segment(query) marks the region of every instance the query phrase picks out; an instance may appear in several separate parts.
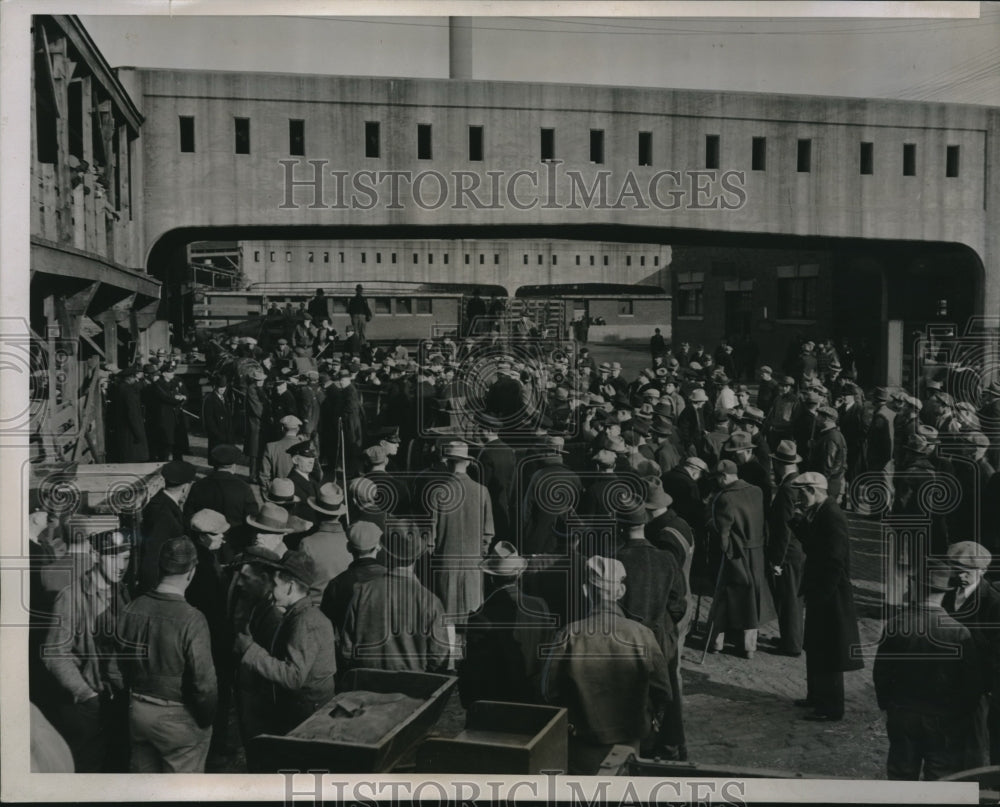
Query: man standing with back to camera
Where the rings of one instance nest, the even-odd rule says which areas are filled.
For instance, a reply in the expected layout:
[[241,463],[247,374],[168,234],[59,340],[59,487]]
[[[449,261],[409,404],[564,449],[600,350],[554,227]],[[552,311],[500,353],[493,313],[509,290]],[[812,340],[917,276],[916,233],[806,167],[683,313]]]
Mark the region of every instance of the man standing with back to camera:
[[372,313],[368,303],[363,294],[363,285],[357,284],[355,291],[355,296],[350,299],[348,303],[348,313],[350,317],[351,324],[358,337],[358,341],[362,344],[367,344],[365,333],[366,324],[371,321]]

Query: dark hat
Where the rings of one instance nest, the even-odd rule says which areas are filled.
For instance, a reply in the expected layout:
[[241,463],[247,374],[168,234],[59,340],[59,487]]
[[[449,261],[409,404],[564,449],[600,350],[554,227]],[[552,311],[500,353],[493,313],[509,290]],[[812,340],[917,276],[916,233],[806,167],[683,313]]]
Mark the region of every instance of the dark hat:
[[163,373],[171,372],[175,372],[176,368],[176,364],[170,361],[164,361],[160,366],[160,372]]
[[928,455],[933,452],[934,448],[923,435],[916,433],[910,435],[904,447],[904,451],[919,455]]
[[724,452],[733,453],[743,450],[750,450],[754,448],[751,435],[746,432],[738,431],[732,433],[724,446]]
[[286,449],[286,453],[292,456],[298,456],[306,458],[315,458],[317,455],[314,444],[309,440],[303,440],[293,445]]
[[234,445],[228,444],[221,444],[213,447],[210,453],[210,461],[213,466],[224,466],[236,464],[241,459],[241,453]]
[[191,539],[186,536],[179,536],[167,540],[161,547],[159,554],[159,571],[165,575],[175,575],[184,574],[191,570],[197,563],[197,550]]
[[244,551],[235,557],[229,565],[238,567],[244,564],[252,564],[277,569],[280,565],[281,557],[275,552],[262,546],[252,545],[247,547]]
[[718,475],[735,475],[737,472],[737,467],[735,463],[730,460],[722,460],[716,465],[715,472]]
[[796,464],[802,462],[802,457],[798,455],[796,445],[793,440],[781,440],[776,450],[772,456],[772,461],[787,464]]
[[946,564],[936,559],[928,559],[926,570],[926,574],[927,586],[931,591],[946,592],[952,589],[951,579],[952,573],[952,569]]
[[190,482],[194,480],[197,471],[195,466],[184,461],[174,460],[165,464],[160,468],[160,472],[167,486],[176,486]]
[[286,533],[291,531],[288,512],[285,508],[271,502],[264,503],[256,516],[248,515],[245,520],[250,527],[269,533]]
[[752,423],[760,425],[764,422],[765,416],[764,412],[759,408],[748,406],[743,412],[738,421]]
[[872,394],[872,400],[876,402],[885,402],[889,400],[890,394],[887,387],[876,387]]
[[645,497],[629,496],[621,503],[621,507],[615,511],[615,519],[618,524],[625,526],[637,526],[645,524],[649,519]]
[[515,546],[509,542],[501,540],[494,544],[490,551],[479,564],[479,568],[485,573],[493,576],[504,577],[516,577],[526,569],[528,564],[527,560],[519,555]]
[[287,551],[280,561],[278,568],[279,572],[298,581],[306,587],[311,587],[316,578],[317,572],[313,558],[304,551]]
[[384,542],[387,554],[398,563],[407,564],[411,563],[421,556],[426,548],[426,544],[420,535],[412,531],[399,528],[394,528],[389,530]]
[[94,550],[100,555],[116,555],[130,551],[132,547],[130,542],[124,533],[118,530],[110,530],[91,534],[88,538]]
[[716,424],[721,424],[728,423],[730,418],[731,410],[724,408],[722,409],[718,409],[714,411],[713,419]]
[[664,491],[660,477],[646,478],[646,486],[645,505],[646,509],[654,510],[663,507],[669,507],[673,501],[672,497]]

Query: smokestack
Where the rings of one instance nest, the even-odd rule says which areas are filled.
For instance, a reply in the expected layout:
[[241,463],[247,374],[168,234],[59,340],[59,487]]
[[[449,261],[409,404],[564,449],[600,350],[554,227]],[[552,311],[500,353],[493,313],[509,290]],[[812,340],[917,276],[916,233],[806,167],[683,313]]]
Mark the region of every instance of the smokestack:
[[473,17],[449,17],[449,77],[453,79],[472,79],[472,27]]

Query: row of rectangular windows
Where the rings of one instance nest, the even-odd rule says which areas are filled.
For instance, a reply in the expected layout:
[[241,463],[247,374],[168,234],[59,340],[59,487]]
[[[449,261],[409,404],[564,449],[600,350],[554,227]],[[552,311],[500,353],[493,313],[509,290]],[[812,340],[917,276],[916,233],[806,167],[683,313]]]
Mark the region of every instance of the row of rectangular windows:
[[[323,251],[323,263],[330,263],[330,252]],[[382,256],[381,252],[375,252],[375,263],[382,264]],[[292,251],[285,251],[285,262],[292,262]],[[307,263],[314,263],[314,252],[307,252]],[[493,254],[493,265],[500,265],[500,254]],[[261,251],[254,250],[254,262],[260,262]],[[419,253],[412,253],[412,263],[419,264]],[[397,264],[397,253],[393,252],[390,256],[390,263]],[[427,264],[433,264],[434,260],[433,252],[427,254]],[[269,262],[275,262],[276,251],[269,251]],[[345,263],[345,252],[338,252],[339,263]],[[361,263],[367,263],[367,252],[360,252]],[[540,253],[537,257],[538,266],[544,264],[544,256]],[[632,255],[625,256],[626,266],[632,266]],[[639,266],[646,266],[646,256],[639,257]],[[479,265],[485,265],[485,254],[479,254]],[[523,254],[523,265],[529,265],[529,254]],[[463,258],[466,265],[470,265],[470,254],[466,253]],[[575,255],[575,265],[581,266],[581,255]],[[603,255],[603,266],[609,266],[609,256]],[[653,266],[659,267],[659,256],[653,256]],[[551,259],[551,265],[557,265],[557,255],[552,254]],[[443,256],[443,264],[449,264],[449,256],[446,252]],[[589,255],[589,265],[595,266],[595,256]]]
[[[305,156],[305,121],[300,119],[289,119],[289,152],[291,156]],[[381,155],[380,122],[365,122],[365,157],[378,159]],[[235,154],[250,154],[250,118],[235,118]],[[753,137],[751,144],[751,171],[767,171],[767,145],[765,137]],[[417,159],[433,159],[431,124],[417,124]],[[721,137],[713,134],[705,137],[705,169],[720,169]],[[180,152],[195,152],[194,117],[180,116]],[[470,161],[483,161],[483,126],[469,126],[468,157]],[[812,162],[812,139],[799,139],[797,143],[796,168],[799,173],[810,173]],[[652,132],[639,131],[638,136],[638,166],[653,166]],[[555,129],[543,127],[540,131],[540,159],[547,162],[555,159]],[[605,160],[604,130],[590,130],[590,163],[603,164]],[[874,175],[874,143],[860,142],[859,174]],[[903,144],[903,176],[916,176],[916,144]],[[960,146],[949,144],[946,148],[946,177],[958,177]]]
[[[777,282],[778,297],[776,318],[780,320],[813,320],[817,318],[818,298],[818,280],[816,276],[779,278]],[[676,297],[677,315],[681,317],[704,317],[704,289],[700,283],[680,284]],[[748,310],[752,301],[752,291],[731,291],[726,295],[738,295],[743,308]]]

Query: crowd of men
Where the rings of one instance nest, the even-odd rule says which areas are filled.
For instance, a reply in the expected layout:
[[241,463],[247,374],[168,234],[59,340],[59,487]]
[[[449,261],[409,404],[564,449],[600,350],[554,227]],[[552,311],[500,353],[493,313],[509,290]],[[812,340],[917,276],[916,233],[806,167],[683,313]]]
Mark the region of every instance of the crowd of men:
[[[372,349],[364,334],[365,307],[357,305],[348,339],[333,352],[321,318],[271,347],[240,337],[210,347],[211,385],[199,408],[212,471],[203,477],[185,460],[188,399],[167,360],[119,371],[108,393],[119,461],[162,460],[163,488],[145,505],[136,535],[123,528],[89,536],[93,564],[58,592],[40,582],[36,606],[56,613],[43,644],[65,651],[41,654],[31,696],[68,744],[76,770],[201,771],[209,756],[232,753],[227,726],[234,715],[251,769],[268,763],[254,758],[252,737],[289,731],[332,697],[347,671],[356,667],[456,673],[463,705],[482,699],[556,704],[569,709],[570,770],[591,773],[614,743],[673,760],[687,758],[680,658],[701,594],[711,596],[706,649],[755,658],[759,629],[776,618],[780,637],[772,652],[806,659],[805,718],[819,722],[840,721],[845,710],[843,673],[863,667],[851,582],[848,509],[870,510],[875,497],[850,492],[868,484],[880,492],[883,514],[924,515],[926,487],[947,474],[961,480],[961,499],[947,512],[931,514],[930,546],[903,546],[893,559],[900,581],[874,671],[879,702],[888,712],[891,778],[933,778],[999,757],[1000,638],[981,624],[1000,597],[983,576],[998,538],[1000,428],[1000,379],[985,388],[976,402],[953,399],[940,379],[927,378],[924,398],[878,386],[866,397],[829,342],[800,344],[789,376],[761,366],[755,392],[730,378],[726,343],[712,356],[685,343],[653,353],[650,366],[629,379],[617,362],[597,363],[586,347],[552,352],[487,336],[423,341],[413,355],[401,344]],[[57,555],[58,527],[41,516],[31,523],[39,554]],[[936,630],[965,649],[959,662],[913,660],[939,644]],[[914,638],[902,629],[916,615],[933,627]],[[950,559],[935,566],[927,553]]]

